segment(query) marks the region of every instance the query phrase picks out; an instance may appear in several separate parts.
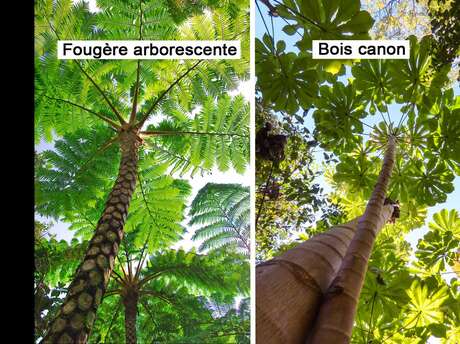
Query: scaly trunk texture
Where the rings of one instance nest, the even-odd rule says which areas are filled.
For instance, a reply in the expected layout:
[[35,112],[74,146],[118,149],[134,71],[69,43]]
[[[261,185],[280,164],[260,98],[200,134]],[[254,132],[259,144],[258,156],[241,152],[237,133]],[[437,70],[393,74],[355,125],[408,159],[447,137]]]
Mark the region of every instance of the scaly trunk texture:
[[381,171],[363,216],[359,220],[356,233],[350,244],[337,275],[325,295],[312,331],[306,342],[310,344],[345,344],[350,342],[355,316],[360,295],[368,265],[368,261],[371,254],[376,237],[387,221],[391,218],[394,209],[392,205],[383,206],[394,163],[396,146],[394,136],[390,136],[387,146]]
[[333,227],[328,231],[317,235],[271,260],[258,265],[256,269],[256,338],[258,344],[291,344],[304,343],[306,335],[313,323],[322,295],[326,291],[333,280],[356,230],[359,217],[347,223]]
[[123,296],[123,302],[125,310],[125,332],[126,344],[137,344],[136,326],[137,316],[137,308],[138,300],[139,296],[137,290],[129,290],[126,295]]
[[61,344],[86,343],[88,339],[96,314],[97,309],[105,292],[119,248],[120,243],[123,237],[123,228],[128,212],[129,205],[136,183],[138,156],[138,142],[136,133],[125,131],[120,134],[121,159],[118,177],[106,203],[104,211],[98,222],[95,233],[90,242],[84,258],[77,270],[74,278],[69,287],[67,295],[56,317],[51,323],[43,340],[42,344]]

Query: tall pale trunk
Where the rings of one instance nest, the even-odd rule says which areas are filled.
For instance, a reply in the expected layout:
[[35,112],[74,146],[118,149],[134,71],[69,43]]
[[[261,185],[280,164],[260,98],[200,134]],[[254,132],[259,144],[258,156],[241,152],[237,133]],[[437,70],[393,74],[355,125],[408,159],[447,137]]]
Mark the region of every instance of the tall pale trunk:
[[256,267],[256,337],[257,343],[264,344],[304,343],[305,337],[312,324],[323,293],[326,291],[340,267],[343,258],[357,228],[358,217],[348,223],[336,226],[326,232],[319,234],[279,256]]
[[125,332],[126,344],[136,344],[137,342],[136,326],[137,316],[137,310],[138,300],[139,296],[137,290],[129,290],[123,297],[123,302],[125,310]]
[[371,254],[376,237],[386,222],[391,218],[394,208],[390,205],[384,206],[386,193],[394,163],[396,146],[394,137],[390,136],[387,146],[382,167],[378,179],[364,213],[358,222],[357,230],[349,246],[337,275],[325,294],[313,329],[307,341],[308,344],[341,344],[349,343],[351,336],[359,298],[364,281],[368,265],[368,261]]
[[42,343],[47,344],[61,344],[86,343],[95,319],[97,309],[105,292],[119,248],[120,243],[123,237],[123,228],[128,212],[129,205],[136,183],[138,156],[138,142],[136,133],[124,131],[120,135],[121,159],[118,176],[106,203],[104,211],[96,226],[96,230],[90,242],[84,258],[77,270],[68,290],[66,297],[56,317],[51,323]]

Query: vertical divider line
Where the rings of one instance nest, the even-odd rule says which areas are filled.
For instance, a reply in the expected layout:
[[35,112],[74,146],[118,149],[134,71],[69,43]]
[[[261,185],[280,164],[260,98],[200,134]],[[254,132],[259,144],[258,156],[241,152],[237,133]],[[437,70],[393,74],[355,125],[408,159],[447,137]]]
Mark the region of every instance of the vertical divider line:
[[256,344],[256,314],[256,304],[255,265],[256,246],[255,231],[256,231],[255,224],[256,209],[255,180],[256,167],[255,160],[255,76],[255,1],[250,1],[250,82],[251,86],[250,103],[250,166],[251,176],[250,197],[251,201],[250,232],[251,249],[250,256],[250,327],[250,344]]

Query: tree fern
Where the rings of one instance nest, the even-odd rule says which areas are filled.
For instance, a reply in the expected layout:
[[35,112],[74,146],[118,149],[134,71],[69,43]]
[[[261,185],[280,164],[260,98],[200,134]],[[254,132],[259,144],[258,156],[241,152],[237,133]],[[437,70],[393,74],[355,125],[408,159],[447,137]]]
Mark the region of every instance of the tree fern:
[[[171,6],[162,1],[147,2],[99,1],[98,6],[102,11],[91,14],[84,2],[72,5],[67,1],[50,2],[43,0],[36,4],[36,26],[40,29],[35,32],[36,49],[35,76],[36,97],[35,126],[37,143],[41,138],[51,141],[53,133],[61,136],[89,126],[106,125],[116,130],[120,130],[120,121],[127,120],[126,115],[135,110],[136,123],[131,124],[142,130],[148,118],[160,114],[168,116],[172,109],[178,109],[194,121],[174,123],[175,127],[190,128],[192,132],[203,128],[220,129],[229,136],[217,136],[188,134],[186,149],[169,152],[180,156],[173,163],[178,165],[174,172],[197,171],[202,167],[208,170],[216,164],[224,172],[232,166],[239,173],[243,172],[248,161],[249,106],[241,96],[234,98],[230,107],[221,106],[228,101],[226,94],[249,76],[249,49],[245,45],[242,50],[243,56],[238,60],[208,60],[204,61],[156,60],[137,61],[125,60],[58,60],[56,56],[57,39],[155,39],[160,40],[183,39],[239,39],[243,43],[249,32],[248,12],[242,6],[240,10],[216,3],[204,13],[189,17],[179,23],[170,16]],[[224,126],[212,128],[201,121],[207,119],[212,126],[219,116],[225,117]],[[155,146],[151,147],[160,155],[172,147]],[[199,116],[191,115],[198,109],[209,109],[213,111],[199,111]],[[217,108],[217,116],[208,117]],[[214,162],[213,150],[217,158]]]
[[[84,238],[91,238],[91,244],[74,276],[61,309],[72,310],[65,317],[62,312],[50,325],[44,341],[87,341],[96,311],[104,294],[125,233],[135,235],[134,245],[142,245],[149,252],[169,245],[181,236],[184,205],[191,190],[187,183],[172,177],[175,172],[185,173],[211,170],[215,166],[224,171],[232,167],[242,174],[248,162],[248,104],[240,97],[235,97],[224,113],[216,112],[219,102],[229,103],[226,94],[248,76],[249,64],[236,61],[216,60],[181,61],[139,60],[58,60],[56,54],[57,40],[180,40],[186,26],[201,37],[211,37],[218,33],[237,40],[249,34],[248,6],[234,7],[235,1],[222,3],[212,2],[205,12],[208,27],[202,24],[203,14],[191,11],[180,19],[171,15],[171,3],[167,1],[98,1],[99,12],[91,13],[84,2],[74,4],[69,0],[40,0],[36,3],[35,62],[35,116],[36,142],[61,138],[55,145],[55,150],[41,153],[38,167],[36,209],[39,214],[66,220]],[[87,322],[79,322],[79,331],[73,330],[66,319],[74,316]],[[75,302],[81,303],[84,311],[76,314]],[[149,124],[161,122],[160,115],[169,121],[147,128]],[[249,52],[247,44],[243,49],[243,59],[247,58]],[[221,132],[216,131],[215,121],[221,123]],[[217,160],[207,152],[216,149]],[[177,110],[169,115],[168,108]],[[93,255],[99,257],[96,265]],[[83,305],[87,300],[91,307]]]
[[194,240],[203,240],[200,246],[200,250],[215,250],[223,247],[236,250],[247,256],[250,254],[249,233],[249,222],[250,210],[249,203],[250,199],[249,188],[236,184],[219,184],[207,183],[198,193],[191,205],[191,209],[189,213],[191,217],[189,224],[199,226],[192,238]]

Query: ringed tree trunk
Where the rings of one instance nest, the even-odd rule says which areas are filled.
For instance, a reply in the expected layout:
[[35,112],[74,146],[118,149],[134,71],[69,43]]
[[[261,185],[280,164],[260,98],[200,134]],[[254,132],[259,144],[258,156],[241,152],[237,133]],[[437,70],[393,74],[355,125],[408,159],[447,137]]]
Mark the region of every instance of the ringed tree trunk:
[[[342,266],[352,241],[358,237],[357,241],[363,240],[357,234],[359,226],[374,220],[367,215],[377,211],[374,206],[368,211],[370,205],[376,203],[374,196],[375,190],[364,215],[342,225],[335,226],[328,231],[317,235],[280,256],[261,264],[256,267],[256,335],[257,343],[271,343],[275,344],[288,343],[305,343],[305,339],[312,329],[316,316],[324,295],[331,291],[330,286]],[[383,199],[378,198],[379,210],[376,217],[380,220],[375,224],[379,231],[393,214],[394,206],[384,204],[386,186],[393,166],[395,146],[394,137],[391,136],[376,189],[381,189],[384,182]],[[327,337],[323,337],[323,341],[314,342],[324,344],[338,344],[343,342],[331,340]],[[335,312],[344,314],[340,308]]]
[[137,342],[136,326],[137,318],[137,307],[139,298],[139,294],[137,290],[138,289],[130,288],[122,297],[123,302],[125,310],[125,332],[126,344],[136,344]]
[[46,344],[61,344],[86,343],[95,319],[97,309],[106,290],[123,235],[123,228],[127,217],[129,204],[135,188],[137,172],[139,139],[135,130],[122,130],[119,135],[121,151],[121,159],[118,176],[106,203],[104,211],[97,224],[95,233],[90,242],[84,258],[77,270],[73,280],[70,285],[65,299],[55,319],[51,322],[47,332],[41,343]]
[[307,333],[312,324],[323,293],[326,291],[336,274],[356,230],[359,217],[349,222],[333,227],[326,232],[319,234],[289,250],[280,256],[256,266],[256,339],[259,344],[303,343]]
[[363,216],[359,219],[356,233],[351,242],[337,275],[325,295],[322,303],[311,334],[307,340],[307,344],[323,344],[327,343],[342,344],[349,343],[351,336],[358,303],[368,265],[369,258],[372,252],[376,237],[384,225],[393,215],[393,206],[384,206],[386,192],[394,165],[396,145],[394,136],[390,136],[387,146],[381,171]]

